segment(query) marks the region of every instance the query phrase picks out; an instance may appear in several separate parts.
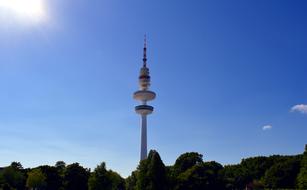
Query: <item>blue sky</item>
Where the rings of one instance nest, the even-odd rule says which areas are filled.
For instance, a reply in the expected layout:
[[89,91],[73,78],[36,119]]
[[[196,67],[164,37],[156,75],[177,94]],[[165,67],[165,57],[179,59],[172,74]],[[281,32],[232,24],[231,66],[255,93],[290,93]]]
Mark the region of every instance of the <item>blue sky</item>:
[[140,117],[134,113],[134,106],[139,104],[132,99],[132,93],[138,89],[137,77],[142,60],[143,37],[146,32],[148,38],[148,62],[152,78],[152,90],[157,93],[157,99],[151,103],[155,108],[155,113],[148,118],[148,149],[157,149],[166,165],[172,164],[180,154],[190,151],[196,151],[204,155],[204,160],[215,160],[223,164],[238,163],[241,158],[260,155],[283,154],[297,154],[303,152],[307,137],[307,34],[307,2],[302,0],[293,1],[267,0],[252,1],[248,0],[210,0],[177,1],[105,0],[32,0],[43,3],[42,13],[31,15],[27,12],[22,14],[0,3],[0,166],[6,166],[12,161],[20,161],[26,168],[44,164],[52,165],[60,159],[68,163],[79,162],[84,166],[93,168],[102,161],[106,161],[107,167],[117,171],[125,177],[138,165],[140,144]]

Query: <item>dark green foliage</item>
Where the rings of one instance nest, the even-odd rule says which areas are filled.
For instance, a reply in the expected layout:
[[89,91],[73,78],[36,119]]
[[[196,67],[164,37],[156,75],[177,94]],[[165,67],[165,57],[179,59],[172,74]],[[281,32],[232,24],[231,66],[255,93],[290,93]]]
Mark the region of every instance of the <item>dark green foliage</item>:
[[297,184],[299,189],[307,189],[307,143],[305,146],[305,149],[301,163],[301,166],[300,171],[297,178]]
[[223,182],[222,174],[223,166],[216,162],[204,162],[201,154],[194,152],[186,153],[181,155],[176,161],[173,167],[168,168],[169,183],[171,189],[179,190],[190,189],[215,189],[224,187]]
[[108,172],[106,169],[105,163],[104,162],[102,163],[96,167],[94,171],[91,175],[88,182],[89,190],[99,190],[104,189],[108,190],[111,189],[112,185],[109,179],[108,178]]
[[58,168],[50,166],[41,166],[39,167],[42,172],[46,177],[46,190],[59,190],[62,186],[62,182],[63,180],[61,176],[60,175],[60,171],[59,173]]
[[94,172],[91,175],[88,182],[89,190],[121,190],[125,188],[125,182],[123,178],[118,174],[117,173],[110,170],[108,171],[104,162],[103,162],[95,168]]
[[264,183],[266,187],[271,188],[278,188],[289,189],[295,187],[297,175],[298,175],[300,168],[300,157],[294,157],[285,161],[274,164],[270,169],[266,171],[264,178]]
[[55,166],[59,172],[60,171],[61,171],[65,169],[66,165],[67,164],[63,161],[57,161],[55,165]]
[[77,163],[73,163],[75,164],[68,165],[66,168],[66,170],[64,176],[64,189],[67,190],[87,190],[88,188],[88,180],[90,173],[90,171],[89,170],[84,168]]
[[111,181],[112,187],[111,189],[114,190],[124,190],[125,188],[125,180],[117,173],[111,170],[109,170],[108,173],[108,179]]
[[23,170],[22,165],[18,162],[11,162],[13,163],[9,166],[3,169],[0,174],[0,178],[5,187],[2,188],[13,188],[17,190],[23,190],[25,187],[26,179],[25,174]]
[[135,171],[133,172],[132,173],[125,181],[125,184],[126,190],[134,190],[136,189],[137,181],[137,175],[138,177],[137,171]]
[[191,185],[192,181],[195,182],[201,177],[196,175],[199,174],[199,170],[201,170],[198,166],[203,163],[202,155],[195,152],[189,152],[183,154],[178,157],[174,165],[167,170],[168,172],[169,185],[171,189],[178,189],[193,188],[189,185]]
[[12,162],[10,166],[16,170],[20,170],[19,171],[23,169],[23,167],[21,163],[19,162]]
[[225,166],[224,170],[223,171],[225,186],[228,189],[234,189],[232,188],[242,189],[246,187],[247,185],[250,186],[250,185],[255,186],[261,186],[260,182],[259,181],[264,175],[267,169],[269,169],[274,163],[283,158],[284,157],[278,156],[274,156],[268,157],[258,156],[260,157],[255,157],[244,159],[242,159],[241,163],[237,165],[233,165]]
[[182,173],[177,177],[177,183],[174,189],[179,190],[184,190],[188,189],[190,190],[209,189],[207,190],[214,189],[223,189],[223,183],[222,178],[220,174],[222,169],[223,169],[223,166],[218,163],[214,162],[205,162],[207,163],[202,163],[196,164]]
[[157,151],[151,150],[149,154],[147,159],[141,161],[139,167],[138,166],[137,179],[137,189],[140,190],[163,190],[167,188],[166,185],[167,184],[165,167]]
[[203,162],[202,155],[198,153],[194,152],[191,152],[183,154],[176,160],[174,167],[173,166],[173,171],[175,174],[179,174],[194,166],[195,165]]
[[253,179],[260,179],[265,173],[268,168],[270,168],[273,163],[273,159],[271,159],[267,157],[259,156],[261,157],[256,157],[245,159],[242,160],[240,165],[248,171],[248,175]]
[[225,186],[228,189],[242,189],[248,186],[253,188],[260,187],[287,188],[285,187],[295,188],[296,178],[300,167],[301,155],[295,156],[285,156],[275,155],[268,157],[258,157],[243,159],[241,163],[237,165],[225,166],[223,171]]
[[[233,165],[223,166],[216,162],[203,162],[202,155],[194,152],[182,154],[176,161],[173,166],[164,167],[164,166],[159,156],[157,160],[159,164],[155,164],[162,167],[166,177],[161,180],[155,180],[155,177],[162,175],[153,174],[150,163],[154,154],[159,155],[153,150],[149,155],[148,159],[140,162],[139,168],[130,175],[126,180],[126,189],[132,190],[147,189],[193,190],[204,189],[243,189],[247,188],[252,189],[264,189],[264,187],[275,188],[296,188],[296,179],[300,168],[300,164],[302,159],[302,155],[292,156],[284,156],[276,155],[268,157],[255,157],[242,160],[241,164]],[[164,186],[158,187],[152,185],[154,181],[165,181]]]
[[28,187],[30,189],[41,190],[45,190],[47,185],[46,181],[46,177],[44,173],[38,168],[37,168],[28,172],[28,177],[26,183],[26,187]]
[[240,165],[228,165],[230,166],[225,166],[223,172],[222,171],[226,190],[227,189],[242,189],[252,180],[249,176],[248,174],[248,170]]

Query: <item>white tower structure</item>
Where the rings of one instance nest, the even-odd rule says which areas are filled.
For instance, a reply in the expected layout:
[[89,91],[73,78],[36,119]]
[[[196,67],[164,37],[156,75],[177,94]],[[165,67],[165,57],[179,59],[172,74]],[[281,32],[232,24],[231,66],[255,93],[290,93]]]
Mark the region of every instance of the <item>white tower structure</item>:
[[141,115],[141,145],[140,160],[143,160],[147,158],[147,115],[151,114],[152,113],[154,108],[152,106],[148,105],[147,104],[148,101],[152,100],[156,97],[155,93],[149,90],[150,83],[150,79],[149,70],[147,67],[147,57],[146,36],[144,41],[143,58],[143,65],[141,69],[140,68],[139,83],[139,90],[137,91],[133,94],[133,98],[140,101],[142,103],[141,104],[135,107],[136,114],[137,113]]

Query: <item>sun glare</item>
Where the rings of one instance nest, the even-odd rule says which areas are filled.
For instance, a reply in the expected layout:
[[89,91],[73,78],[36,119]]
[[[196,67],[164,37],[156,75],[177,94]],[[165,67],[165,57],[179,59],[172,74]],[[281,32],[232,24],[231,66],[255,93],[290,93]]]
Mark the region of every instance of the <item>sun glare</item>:
[[16,16],[21,19],[25,19],[29,21],[41,21],[45,19],[46,15],[45,5],[44,0],[0,0],[0,7],[1,11],[6,11],[6,12],[14,14],[14,16]]

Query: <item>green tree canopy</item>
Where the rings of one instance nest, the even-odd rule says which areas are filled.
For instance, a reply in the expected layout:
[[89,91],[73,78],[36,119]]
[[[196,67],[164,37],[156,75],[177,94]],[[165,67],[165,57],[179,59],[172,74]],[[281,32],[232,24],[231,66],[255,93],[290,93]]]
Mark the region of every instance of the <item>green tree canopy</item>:
[[167,184],[165,166],[162,161],[157,151],[153,150],[152,149],[149,153],[149,154],[147,159],[141,161],[139,167],[138,166],[137,179],[137,189],[140,190],[163,190],[167,188]]
[[180,173],[184,172],[188,169],[194,166],[195,165],[199,164],[203,162],[203,155],[200,154],[196,152],[190,152],[180,155],[177,159],[173,167],[174,173],[176,175],[180,174]]
[[266,172],[264,178],[264,183],[266,187],[271,188],[282,188],[284,189],[291,188],[295,187],[297,175],[298,175],[300,168],[300,157],[297,156],[282,162],[279,162],[275,164],[269,169]]
[[22,164],[19,162],[12,162],[10,166],[15,169],[18,170],[22,170],[23,168]]
[[66,167],[66,163],[63,161],[57,161],[55,165],[56,168],[62,170]]
[[135,190],[137,185],[137,175],[138,177],[137,171],[133,171],[129,177],[127,179],[126,177],[125,184],[126,190]]
[[22,165],[18,162],[14,162],[9,166],[4,168],[0,173],[0,178],[3,184],[7,184],[4,186],[9,187],[11,187],[18,190],[23,190],[25,185],[25,179],[26,181],[25,175],[22,169]]
[[301,189],[307,189],[307,143],[305,146],[305,149],[301,163],[301,166],[300,171],[297,178],[297,184],[300,190]]
[[226,189],[242,189],[246,187],[246,185],[252,181],[252,179],[248,170],[248,169],[239,164],[235,165],[229,165],[225,166],[222,172],[224,177],[223,177]]
[[63,180],[57,168],[52,166],[41,166],[39,167],[42,172],[46,177],[46,184],[47,184],[45,189],[48,190],[59,190],[61,188],[63,184]]
[[216,162],[207,162],[205,163],[200,163],[193,166],[182,173],[178,176],[176,182],[176,186],[173,188],[176,190],[185,190],[187,189],[192,190],[196,190],[203,189],[201,190],[209,189],[207,190],[214,189],[223,189],[223,183],[222,178],[221,171],[223,168],[223,166]]
[[105,163],[103,161],[101,164],[96,167],[94,171],[91,175],[88,182],[89,190],[101,190],[103,189],[108,190],[112,188],[112,186],[111,182],[108,178],[108,176]]
[[118,173],[111,170],[109,170],[108,173],[108,178],[110,179],[112,186],[112,190],[124,190],[125,188],[125,181]]
[[36,190],[41,190],[45,188],[47,184],[46,181],[46,177],[41,170],[42,169],[37,168],[28,172],[28,177],[26,182],[26,186],[29,188]]
[[106,168],[106,164],[103,162],[95,168],[94,172],[92,172],[88,182],[89,190],[121,190],[125,188],[125,182],[123,178],[118,174],[115,172],[114,172],[111,170],[108,171]]
[[65,190],[88,190],[88,180],[90,173],[91,172],[87,169],[86,169],[79,165],[79,163],[73,163],[75,164],[68,165],[66,168],[64,175],[64,186]]
[[259,179],[265,174],[266,170],[272,166],[274,162],[272,158],[271,160],[269,157],[260,156],[258,157],[253,157],[245,159],[242,159],[241,164],[240,162],[241,167],[245,168],[248,172],[250,177],[254,179]]

